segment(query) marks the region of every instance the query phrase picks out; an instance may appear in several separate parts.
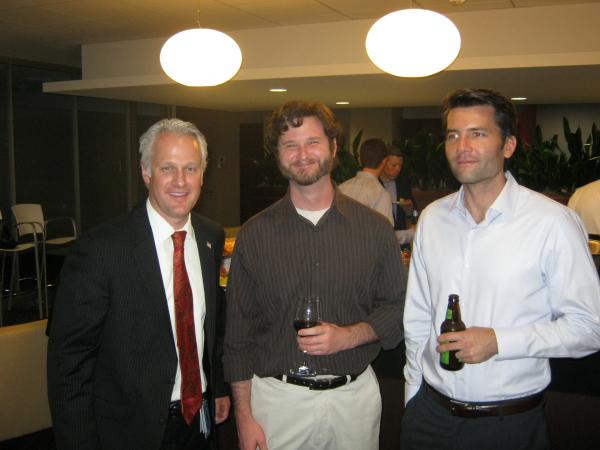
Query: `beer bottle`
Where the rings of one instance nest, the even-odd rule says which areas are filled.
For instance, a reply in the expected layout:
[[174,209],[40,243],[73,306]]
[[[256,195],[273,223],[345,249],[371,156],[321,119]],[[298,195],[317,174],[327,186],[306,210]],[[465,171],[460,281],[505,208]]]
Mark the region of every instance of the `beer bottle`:
[[[461,319],[461,315],[459,303],[459,296],[456,294],[451,294],[448,299],[448,303],[446,315],[446,319],[441,323],[441,333],[459,331],[467,329]],[[443,369],[451,371],[457,371],[462,369],[465,364],[456,358],[456,351],[449,351],[440,353],[440,364]]]

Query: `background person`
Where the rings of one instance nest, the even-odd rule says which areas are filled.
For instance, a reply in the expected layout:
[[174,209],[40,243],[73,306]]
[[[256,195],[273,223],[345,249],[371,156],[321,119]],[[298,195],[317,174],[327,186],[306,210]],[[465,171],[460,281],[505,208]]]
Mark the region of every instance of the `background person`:
[[[381,348],[393,348],[402,338],[401,319],[405,286],[400,252],[390,223],[381,215],[340,193],[334,186],[330,176],[341,130],[331,111],[319,102],[288,102],[272,114],[266,136],[267,149],[277,160],[282,174],[289,179],[289,190],[284,198],[252,218],[242,226],[234,248],[227,294],[227,325],[224,361],[226,378],[231,384],[241,450],[327,449],[378,450],[381,402],[377,379],[369,365]],[[321,304],[321,325],[296,332],[293,327],[294,305],[302,296],[319,296]],[[302,351],[308,352],[310,364],[316,368],[318,377],[294,377],[289,374],[302,358]]]
[[417,205],[412,192],[411,180],[407,170],[403,170],[404,162],[404,155],[398,148],[392,147],[384,163],[381,173],[379,177],[384,187],[388,192],[393,202],[398,202],[393,204],[394,224],[395,230],[403,230],[412,228],[412,218],[415,211],[417,211]]
[[229,402],[223,381],[216,333],[218,309],[217,286],[224,235],[220,225],[190,212],[199,198],[207,159],[207,147],[204,137],[193,124],[175,119],[165,119],[154,124],[140,139],[142,177],[148,189],[148,201],[127,215],[100,226],[76,242],[64,264],[49,330],[48,363],[48,382],[49,400],[57,449],[95,450],[206,449],[210,447],[211,410],[217,423],[228,417]]
[[[600,286],[587,246],[587,238],[580,220],[572,211],[542,195],[519,185],[509,172],[503,172],[504,160],[512,155],[516,146],[516,112],[509,100],[494,91],[478,89],[454,91],[444,102],[445,152],[453,174],[462,185],[459,191],[429,205],[421,214],[413,246],[404,319],[407,363],[405,369],[407,403],[402,426],[402,448],[423,450],[445,448],[490,449],[547,449],[549,445],[543,407],[543,392],[550,381],[549,357],[582,357],[600,349]],[[448,294],[459,294],[465,331],[439,334],[440,325],[445,318]],[[440,368],[440,352],[457,351],[456,356],[465,363],[463,370],[452,372]]]
[[581,218],[589,234],[597,236],[594,239],[600,239],[600,179],[587,184],[577,189],[570,198],[568,203],[568,207],[574,210]]
[[364,141],[361,145],[359,151],[359,158],[362,169],[353,177],[340,184],[339,188],[342,193],[367,206],[383,215],[392,224],[394,224],[394,218],[392,212],[392,205],[390,195],[382,186],[378,180],[384,165],[384,161],[388,153],[387,146],[381,139],[374,138]]

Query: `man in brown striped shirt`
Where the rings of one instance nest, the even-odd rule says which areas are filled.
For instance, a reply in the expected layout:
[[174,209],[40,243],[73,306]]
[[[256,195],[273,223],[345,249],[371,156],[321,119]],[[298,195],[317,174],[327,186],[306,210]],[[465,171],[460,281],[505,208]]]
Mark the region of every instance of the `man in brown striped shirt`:
[[[238,235],[232,261],[227,296],[227,326],[224,361],[226,379],[231,383],[241,450],[312,449],[378,449],[381,400],[376,377],[369,364],[382,348],[394,348],[402,338],[402,317],[405,289],[400,250],[391,225],[383,216],[340,193],[330,178],[340,128],[331,111],[321,103],[289,102],[273,113],[267,130],[267,148],[277,160],[282,174],[289,179],[289,189],[285,197],[248,221]],[[295,304],[300,297],[318,297],[321,305],[321,320],[317,326],[294,331]],[[302,351],[307,353],[308,363],[316,372],[316,376],[297,376],[290,373],[303,360]]]

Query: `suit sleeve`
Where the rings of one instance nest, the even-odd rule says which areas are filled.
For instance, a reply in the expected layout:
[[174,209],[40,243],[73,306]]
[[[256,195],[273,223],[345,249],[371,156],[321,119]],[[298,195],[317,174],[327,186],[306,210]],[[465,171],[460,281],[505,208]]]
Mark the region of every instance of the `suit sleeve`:
[[93,394],[93,375],[105,317],[110,305],[110,298],[103,268],[102,257],[106,250],[102,251],[96,243],[84,237],[74,245],[64,264],[58,289],[49,330],[48,357],[47,361],[48,375],[48,395],[57,447],[63,450],[76,449],[101,449],[94,415]]
[[[219,273],[222,257],[222,250],[215,252],[215,260],[217,292],[216,340],[215,346],[214,371],[215,386],[214,387],[215,397],[221,397],[229,395],[229,385],[224,381],[223,360],[223,344],[225,332],[225,312],[226,305],[224,292],[219,286]],[[217,245],[217,249],[224,249],[224,235],[222,229],[216,241]]]

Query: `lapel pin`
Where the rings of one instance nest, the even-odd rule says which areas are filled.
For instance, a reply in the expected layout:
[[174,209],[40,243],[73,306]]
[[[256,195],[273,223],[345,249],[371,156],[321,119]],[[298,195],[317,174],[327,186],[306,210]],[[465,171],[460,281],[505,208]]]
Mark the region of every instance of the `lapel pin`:
[[210,242],[206,242],[207,247],[210,249],[212,249],[212,246]]

